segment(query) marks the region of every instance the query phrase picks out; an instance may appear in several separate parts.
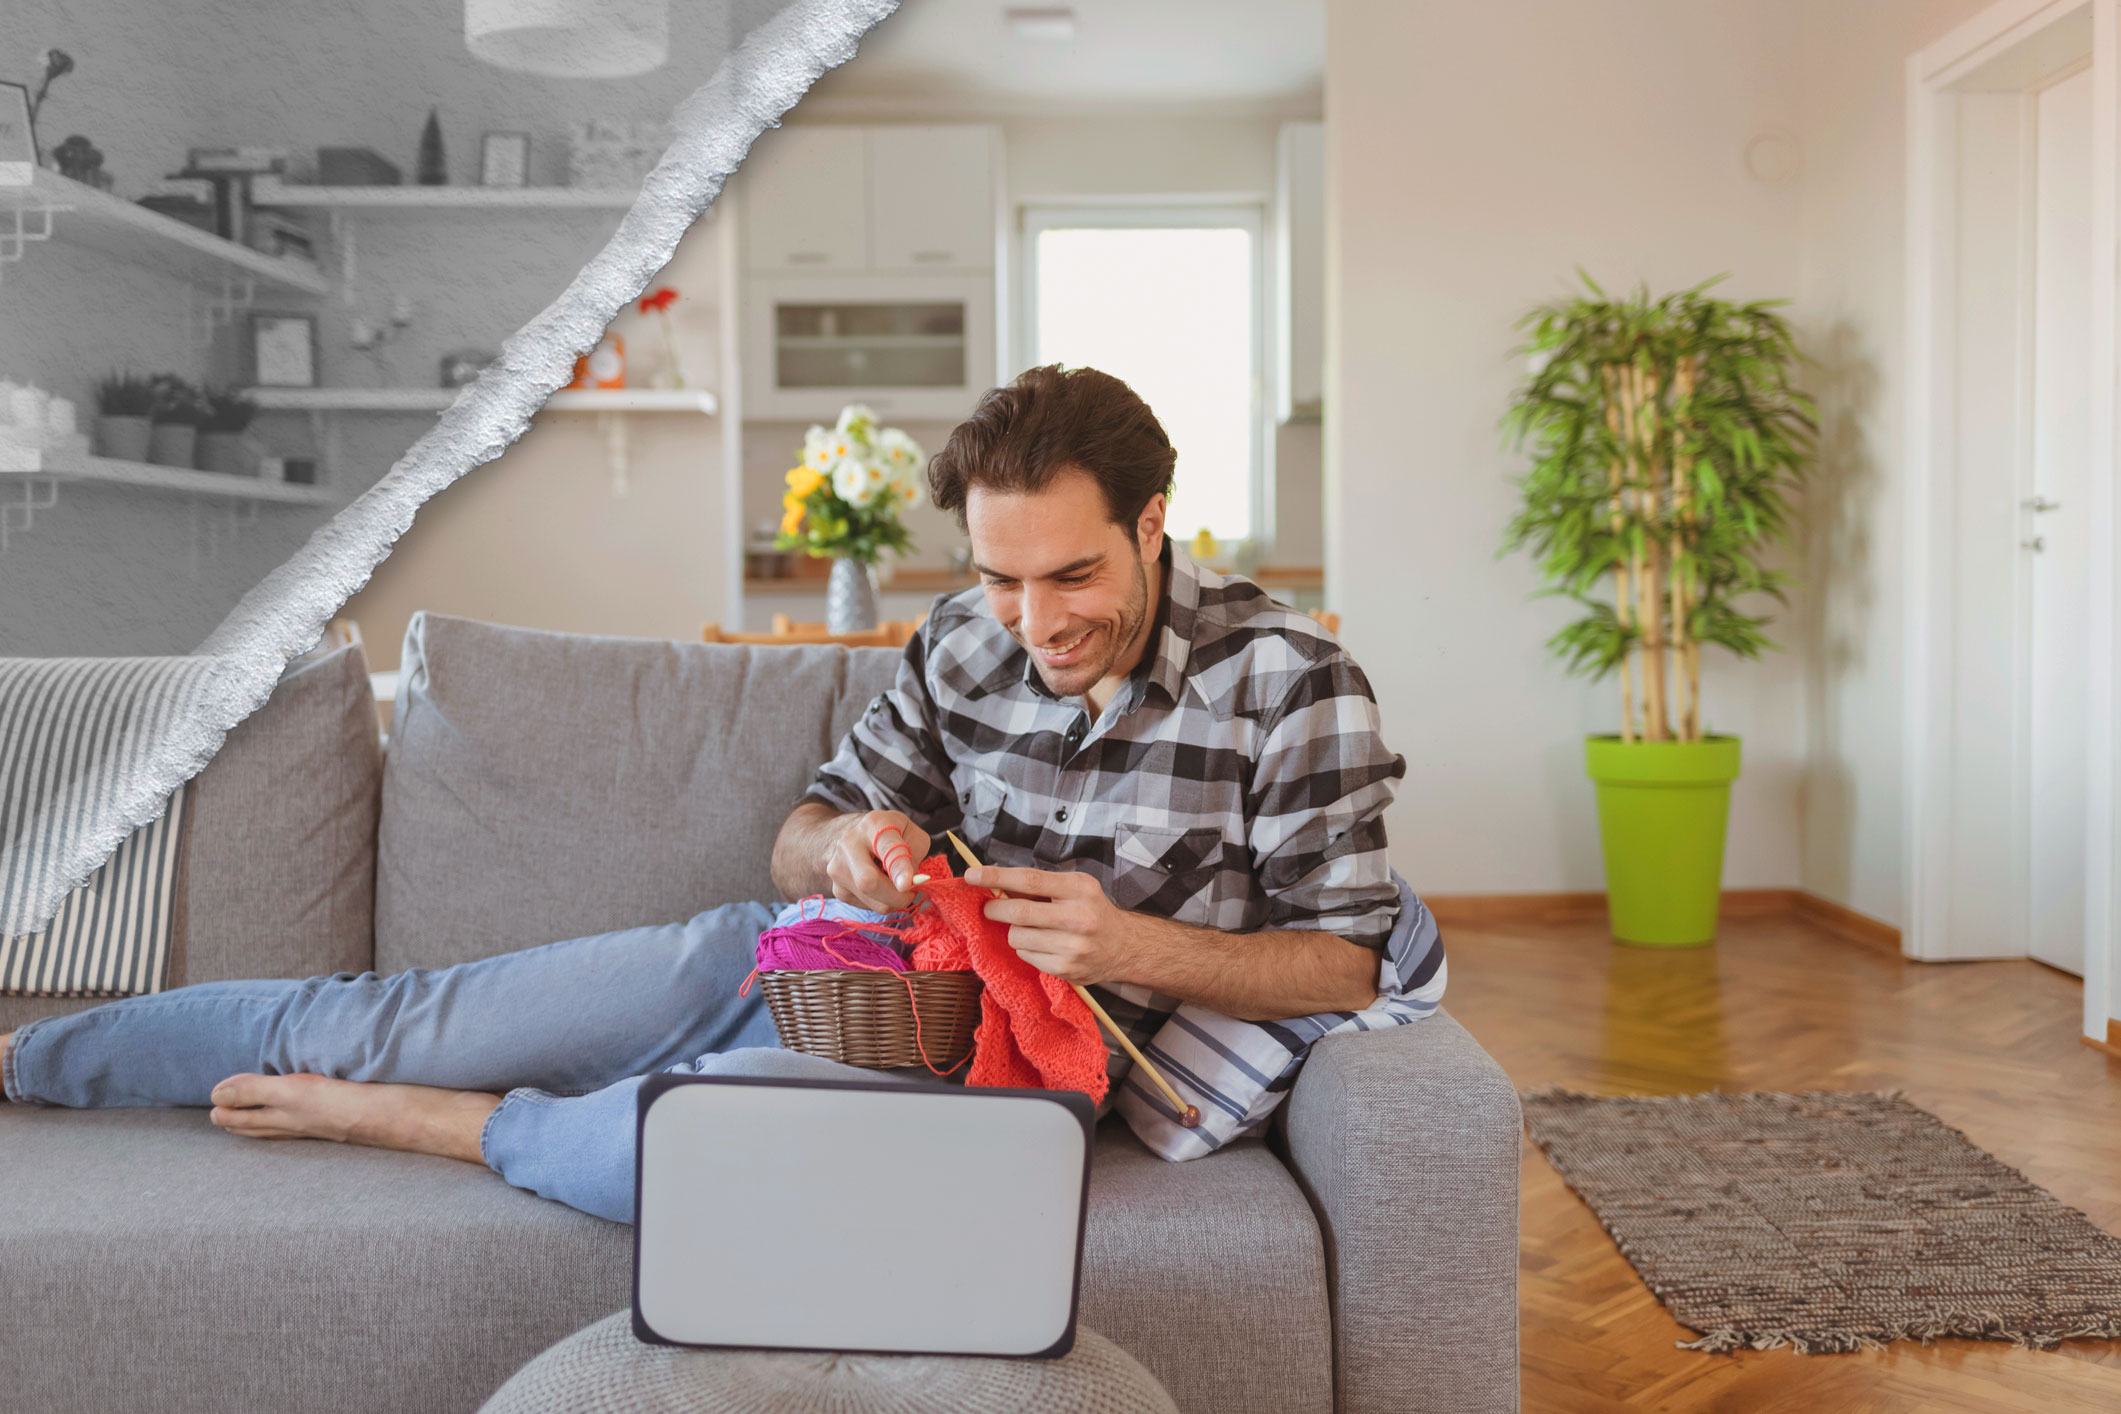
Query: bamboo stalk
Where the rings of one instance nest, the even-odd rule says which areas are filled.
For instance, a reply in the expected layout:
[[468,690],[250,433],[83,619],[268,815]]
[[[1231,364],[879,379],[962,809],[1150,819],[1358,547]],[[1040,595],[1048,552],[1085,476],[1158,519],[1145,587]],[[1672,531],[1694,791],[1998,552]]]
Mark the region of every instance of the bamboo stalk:
[[[1692,458],[1682,447],[1676,426],[1670,478],[1675,551],[1671,568],[1670,599],[1675,666],[1683,673],[1685,690],[1678,726],[1681,741],[1699,740],[1698,677],[1692,666],[1697,659],[1688,620],[1691,599],[1689,587],[1692,534],[1696,521],[1690,494]],[[1680,403],[1691,397],[1695,380],[1695,360],[1688,358],[1678,361],[1673,374],[1674,414]]]
[[[1644,664],[1644,692],[1645,738],[1653,742],[1670,739],[1661,581],[1661,546],[1652,532],[1646,535],[1643,552],[1637,567],[1639,608]],[[1630,364],[1625,372],[1629,392],[1626,403],[1632,454],[1649,470],[1654,439],[1654,416],[1646,405],[1646,378],[1639,364]],[[1654,524],[1660,488],[1646,475],[1637,486],[1637,508],[1647,532]]]
[[[1605,413],[1607,426],[1616,449],[1610,472],[1612,495],[1611,527],[1617,539],[1625,525],[1626,450],[1623,444],[1617,370],[1607,364],[1601,371],[1606,391]],[[1636,740],[1633,682],[1633,654],[1631,650],[1622,653],[1620,671],[1622,710],[1621,735],[1624,742],[1631,743]],[[1624,634],[1631,624],[1630,599],[1632,592],[1629,560],[1619,557],[1615,563],[1615,618],[1617,628]]]

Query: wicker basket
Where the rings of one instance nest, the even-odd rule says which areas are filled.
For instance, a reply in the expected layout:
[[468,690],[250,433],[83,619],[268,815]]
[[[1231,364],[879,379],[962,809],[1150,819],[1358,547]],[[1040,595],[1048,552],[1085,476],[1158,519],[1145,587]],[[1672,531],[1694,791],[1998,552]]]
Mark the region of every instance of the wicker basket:
[[930,971],[776,970],[757,974],[784,1048],[860,1067],[883,1069],[924,1066],[924,1061],[938,1071],[951,1071],[970,1054],[979,1017],[982,984],[971,970]]

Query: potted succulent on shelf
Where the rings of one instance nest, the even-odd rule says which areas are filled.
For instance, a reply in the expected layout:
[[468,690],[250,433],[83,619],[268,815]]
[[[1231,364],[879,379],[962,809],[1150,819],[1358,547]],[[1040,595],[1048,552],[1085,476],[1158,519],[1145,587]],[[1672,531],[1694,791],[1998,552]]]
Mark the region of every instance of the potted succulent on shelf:
[[1735,304],[1705,294],[1715,280],[1653,301],[1644,287],[1625,299],[1612,299],[1585,274],[1587,294],[1538,307],[1520,323],[1534,368],[1503,419],[1512,441],[1535,457],[1503,548],[1530,551],[1551,593],[1574,599],[1589,611],[1548,643],[1571,672],[1621,676],[1621,732],[1587,739],[1587,768],[1596,785],[1612,933],[1624,943],[1698,945],[1714,938],[1730,787],[1739,770],[1739,739],[1705,731],[1701,700],[1701,647],[1714,644],[1749,659],[1774,646],[1763,632],[1768,620],[1739,606],[1750,595],[1782,600],[1786,576],[1762,562],[1792,527],[1789,495],[1807,470],[1815,427],[1813,403],[1791,380],[1802,358],[1775,301]]
[[200,391],[183,379],[171,374],[161,374],[152,379],[154,394],[151,412],[152,428],[147,460],[158,465],[187,468],[194,467],[198,429],[208,410]]
[[861,404],[844,407],[834,427],[811,426],[804,439],[803,464],[787,472],[783,519],[776,546],[833,560],[827,595],[827,627],[836,634],[876,628],[878,620],[873,567],[886,551],[903,554],[913,546],[899,515],[917,499],[926,457],[917,442],[900,429],[879,427],[871,410]]
[[246,433],[259,408],[254,400],[233,389],[209,388],[203,392],[203,411],[199,425],[196,463],[199,469],[236,475],[255,475],[256,465]]
[[99,381],[96,388],[96,407],[95,442],[98,455],[107,458],[137,462],[147,459],[151,434],[151,416],[155,399],[154,385],[148,378],[129,372],[112,371]]

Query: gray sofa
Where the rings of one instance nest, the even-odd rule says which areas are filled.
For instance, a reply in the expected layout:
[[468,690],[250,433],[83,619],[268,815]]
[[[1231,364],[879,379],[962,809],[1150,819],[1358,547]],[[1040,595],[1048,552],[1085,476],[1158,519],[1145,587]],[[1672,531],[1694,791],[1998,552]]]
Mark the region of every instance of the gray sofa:
[[[174,981],[442,965],[562,938],[678,919],[729,898],[772,897],[768,849],[781,816],[854,715],[889,678],[896,655],[880,650],[714,646],[526,631],[427,613],[410,626],[388,753],[380,751],[358,648],[298,665],[194,783],[175,924]],[[0,1405],[12,1411],[316,1411],[471,1411],[533,1354],[628,1302],[631,1231],[516,1190],[475,1165],[308,1142],[251,1142],[220,1133],[200,1111],[70,1111],[0,1104]],[[1446,1014],[1415,1025],[1320,1044],[1267,1137],[1177,1166],[1150,1156],[1115,1118],[1099,1131],[1080,1317],[1140,1360],[1196,1414],[1515,1409],[1519,1106],[1500,1067]],[[85,1004],[0,997],[0,1028]]]

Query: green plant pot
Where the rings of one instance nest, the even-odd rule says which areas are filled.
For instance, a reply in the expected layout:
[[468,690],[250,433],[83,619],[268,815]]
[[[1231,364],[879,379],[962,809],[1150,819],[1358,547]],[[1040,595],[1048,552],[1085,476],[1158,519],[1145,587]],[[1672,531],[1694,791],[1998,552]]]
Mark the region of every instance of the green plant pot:
[[1740,773],[1740,740],[1735,737],[1709,737],[1697,742],[1624,742],[1615,736],[1593,736],[1586,740],[1586,766],[1596,788],[1612,936],[1620,942],[1653,946],[1692,946],[1715,940],[1731,781]]

